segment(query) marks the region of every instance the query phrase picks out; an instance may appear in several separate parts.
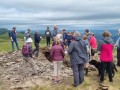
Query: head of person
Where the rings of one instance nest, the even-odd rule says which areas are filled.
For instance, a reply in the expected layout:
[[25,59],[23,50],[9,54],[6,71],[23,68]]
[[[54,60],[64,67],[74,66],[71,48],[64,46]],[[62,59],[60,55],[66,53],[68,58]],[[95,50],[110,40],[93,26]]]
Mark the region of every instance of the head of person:
[[75,37],[80,37],[80,32],[76,31],[75,31],[73,35]]
[[36,35],[40,34],[38,33],[40,32],[35,32]]
[[85,31],[85,35],[88,35],[90,32],[87,28]]
[[29,29],[27,29],[27,31],[29,34],[31,30]]
[[60,39],[61,38],[57,37],[55,39],[55,45],[59,45],[60,43]]
[[94,36],[94,33],[91,32],[90,34],[89,32],[90,36]]
[[51,28],[47,27],[47,31],[48,30]]
[[30,38],[28,38],[26,41],[27,44],[30,44],[34,41]]
[[120,29],[118,29],[118,35],[120,35]]
[[54,27],[54,30],[58,30],[58,26],[56,24]]
[[82,39],[85,40],[87,39],[87,35],[83,35]]
[[107,38],[111,36],[111,33],[110,32],[106,30],[105,32],[104,30],[103,37],[106,38]]
[[11,29],[15,32],[16,31],[16,27],[14,27]]
[[66,30],[64,29],[62,30],[63,34]]

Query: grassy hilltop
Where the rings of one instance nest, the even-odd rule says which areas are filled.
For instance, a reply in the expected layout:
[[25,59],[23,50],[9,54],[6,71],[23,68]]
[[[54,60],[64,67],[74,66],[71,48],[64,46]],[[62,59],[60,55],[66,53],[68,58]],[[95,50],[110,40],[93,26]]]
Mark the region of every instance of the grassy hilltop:
[[[98,86],[99,87],[98,79],[97,75],[97,71],[93,71],[89,72],[88,76],[85,76],[85,80],[83,84],[76,88],[75,89],[72,85],[73,81],[72,75],[71,78],[65,79],[64,78],[60,84],[52,84],[51,81],[47,82],[48,81],[43,81],[44,83],[43,87],[41,82],[41,86],[38,86],[34,88],[26,89],[29,90],[97,90]],[[6,34],[1,34],[0,37],[0,52],[7,52],[12,50],[11,48],[11,44],[10,40],[8,36],[8,33],[4,33]],[[110,89],[109,87],[109,90],[120,90],[120,67],[116,67],[118,68],[118,72],[116,72],[116,74],[113,80],[114,80],[113,83],[109,83],[108,77],[106,75],[104,84],[107,85],[109,85]],[[24,34],[20,33],[18,35],[18,41],[20,48],[22,47],[23,43]],[[43,47],[46,45],[45,39],[42,39],[40,43],[40,46]],[[1,81],[0,84],[0,90],[7,90],[3,88],[6,86],[5,85],[5,83],[4,85]],[[116,55],[115,51],[117,50],[114,51],[115,57],[114,61],[116,62]],[[103,89],[98,89],[98,90],[102,90]]]

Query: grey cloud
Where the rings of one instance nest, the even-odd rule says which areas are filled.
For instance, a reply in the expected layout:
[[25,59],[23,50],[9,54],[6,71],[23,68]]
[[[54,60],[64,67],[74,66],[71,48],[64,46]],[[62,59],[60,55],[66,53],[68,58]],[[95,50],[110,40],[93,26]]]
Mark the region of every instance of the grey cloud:
[[90,24],[88,23],[93,21],[94,25],[98,22],[104,22],[109,24],[109,22],[120,22],[120,11],[119,13],[120,5],[119,6],[120,2],[119,0],[116,1],[114,0],[57,0],[59,1],[53,0],[0,0],[0,24],[3,25],[28,25],[33,24],[31,25],[46,24],[54,24],[56,23],[61,24],[59,23],[66,24],[84,24],[84,21],[86,24]]

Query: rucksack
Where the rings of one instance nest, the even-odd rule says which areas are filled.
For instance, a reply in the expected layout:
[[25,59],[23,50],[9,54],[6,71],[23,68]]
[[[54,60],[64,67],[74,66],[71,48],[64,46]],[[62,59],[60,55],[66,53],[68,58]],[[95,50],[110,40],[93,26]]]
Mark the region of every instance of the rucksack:
[[29,48],[28,44],[24,44],[22,48],[22,55],[24,56],[28,56],[29,54]]
[[89,53],[90,55],[91,50],[89,46],[90,45],[86,45],[88,55]]

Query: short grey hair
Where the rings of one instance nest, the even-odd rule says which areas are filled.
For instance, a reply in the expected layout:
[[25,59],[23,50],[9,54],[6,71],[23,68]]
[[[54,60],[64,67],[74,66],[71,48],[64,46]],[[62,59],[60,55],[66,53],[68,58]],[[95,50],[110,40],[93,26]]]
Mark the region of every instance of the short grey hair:
[[80,32],[76,31],[74,32],[74,36],[80,36]]

